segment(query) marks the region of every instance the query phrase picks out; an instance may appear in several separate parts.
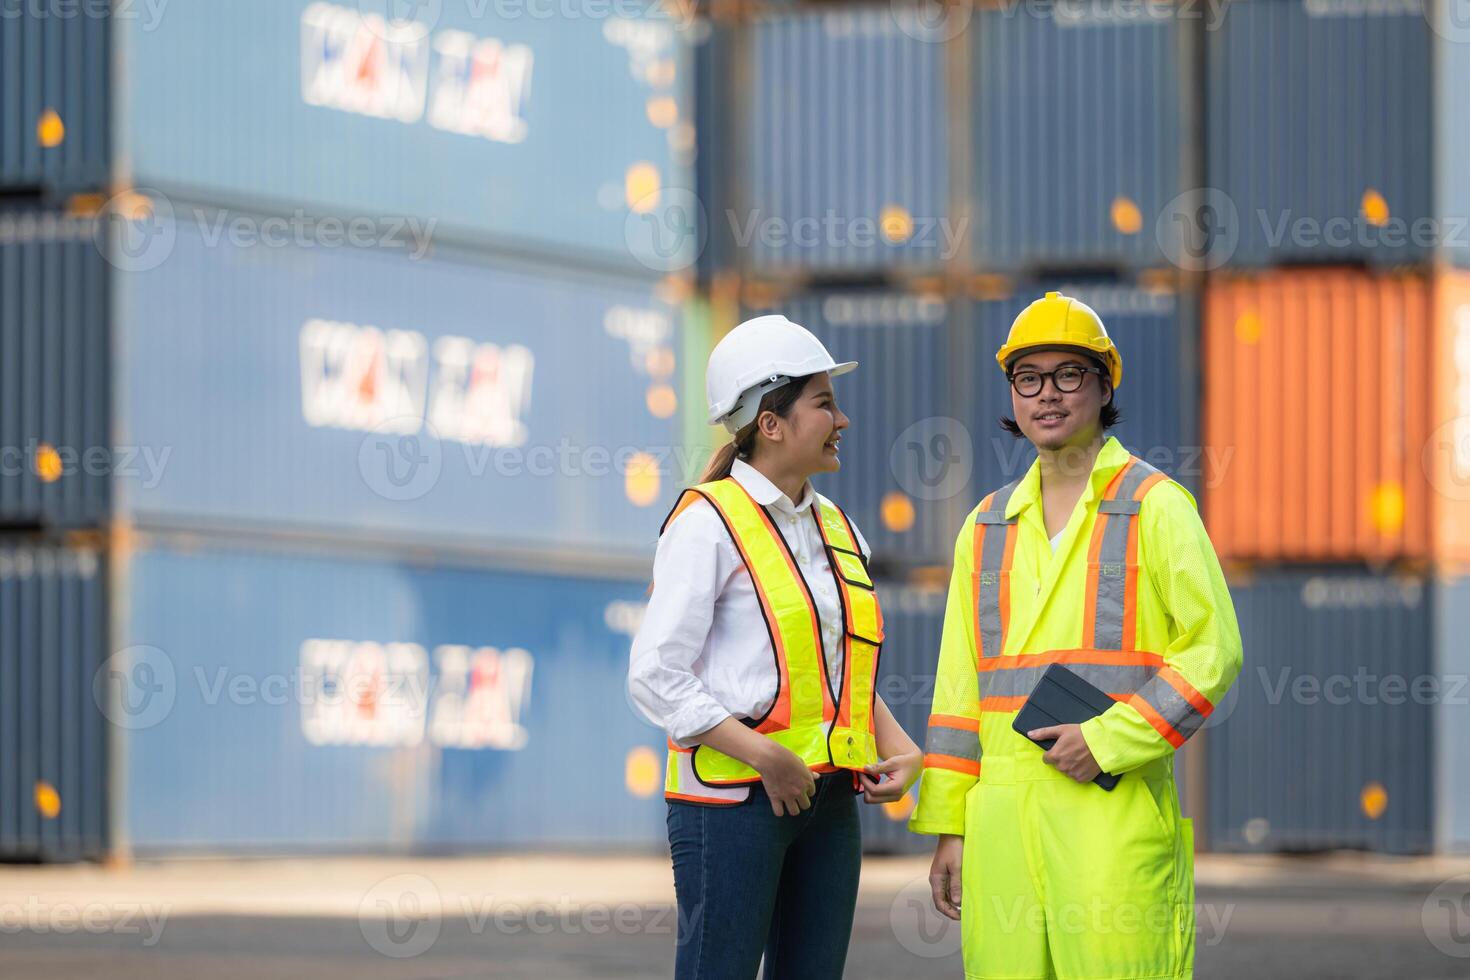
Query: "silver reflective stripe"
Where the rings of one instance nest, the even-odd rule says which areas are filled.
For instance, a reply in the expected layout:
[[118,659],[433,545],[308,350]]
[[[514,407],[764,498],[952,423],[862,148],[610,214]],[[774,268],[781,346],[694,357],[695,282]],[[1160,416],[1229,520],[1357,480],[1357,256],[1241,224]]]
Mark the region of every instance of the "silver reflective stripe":
[[[1068,664],[1062,665],[1089,683],[1108,694],[1131,694],[1138,691],[1157,675],[1159,667],[1152,665]],[[981,672],[982,697],[1012,697],[1029,695],[1047,667],[1042,665]]]
[[942,754],[977,762],[980,761],[981,753],[978,733],[966,730],[941,726],[931,726],[928,730],[925,747],[925,754]]
[[1141,460],[1136,460],[1124,476],[1114,498],[1100,503],[1098,511],[1109,515],[1098,557],[1099,566],[1094,623],[1094,648],[1104,650],[1122,650],[1125,617],[1134,613],[1125,608],[1127,551],[1130,527],[1141,506],[1132,498],[1142,484],[1158,470]]
[[976,597],[982,654],[985,658],[999,656],[1003,645],[1002,620],[1000,604],[1000,575],[1004,561],[1008,527],[1016,523],[1016,518],[1006,519],[1005,512],[1009,501],[1020,481],[1015,481],[995,492],[990,510],[977,512],[976,523],[987,525],[983,539]]
[[1156,678],[1137,692],[1137,696],[1152,706],[1164,720],[1186,739],[1196,732],[1204,722],[1204,716],[1164,679]]

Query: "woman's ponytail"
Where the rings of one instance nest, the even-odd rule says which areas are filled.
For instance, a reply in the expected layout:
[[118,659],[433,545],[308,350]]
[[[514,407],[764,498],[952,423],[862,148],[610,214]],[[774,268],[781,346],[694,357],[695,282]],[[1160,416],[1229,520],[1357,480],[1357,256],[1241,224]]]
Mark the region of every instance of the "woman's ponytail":
[[698,482],[702,484],[722,480],[730,476],[734,461],[739,452],[736,442],[732,440],[719,448],[712,456]]

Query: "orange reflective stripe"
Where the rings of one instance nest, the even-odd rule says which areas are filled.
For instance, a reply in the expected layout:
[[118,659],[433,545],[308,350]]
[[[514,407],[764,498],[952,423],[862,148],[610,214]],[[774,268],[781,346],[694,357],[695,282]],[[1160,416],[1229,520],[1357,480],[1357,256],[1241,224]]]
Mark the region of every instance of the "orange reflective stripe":
[[664,533],[670,524],[691,505],[696,501],[703,498],[702,494],[690,487],[682,492],[676,503],[660,527],[660,536]]
[[[1027,696],[994,696],[981,699],[980,708],[982,712],[1005,713],[1016,713],[1026,704]],[[1114,692],[1106,692],[1111,699],[1119,702],[1128,700],[1132,695]]]
[[928,722],[929,726],[940,726],[978,732],[980,723],[978,718],[970,718],[962,716],[935,713],[930,715]]
[[1137,695],[1133,695],[1126,702],[1136,709],[1150,724],[1158,733],[1176,749],[1182,746],[1186,740],[1185,736],[1180,733],[1171,725],[1146,701]]
[[[1018,523],[1006,525],[1006,535],[1005,550],[1001,570],[999,591],[1001,627],[1001,644],[1003,649],[1005,637],[1009,634],[1009,618],[1011,604],[1010,585],[1010,573],[1012,568],[1018,532]],[[1004,650],[999,650],[996,654],[1001,654]]]
[[1076,663],[1162,666],[1164,662],[1162,655],[1148,651],[1124,651],[1084,649],[1048,651],[1036,654],[1025,654],[996,658],[980,667],[981,671],[999,670],[1048,665],[1052,663]]
[[945,769],[958,772],[972,776],[978,776],[980,772],[981,762],[953,756],[935,753],[923,756],[923,764],[925,768]]
[[1197,711],[1202,715],[1207,716],[1213,711],[1214,704],[1205,697],[1179,673],[1171,667],[1165,666],[1159,672],[1158,677],[1168,684]]
[[[973,635],[977,662],[985,657],[982,616],[980,604],[983,548],[987,525],[976,521],[972,536],[972,553],[974,557],[972,568],[972,607],[974,611]],[[993,492],[982,499],[979,510],[989,510],[996,494]]]
[[979,703],[981,712],[1009,713],[1019,711],[1027,700],[1027,696],[995,696],[982,698]]
[[[1136,645],[1136,632],[1138,603],[1137,598],[1139,568],[1138,551],[1141,521],[1135,517],[1130,520],[1127,554],[1123,632],[1123,649],[1133,649]],[[1144,480],[1132,498],[1141,502],[1152,488],[1167,478],[1163,473],[1155,473]]]
[[666,791],[664,795],[665,799],[677,800],[711,806],[740,806],[746,801],[702,796]]

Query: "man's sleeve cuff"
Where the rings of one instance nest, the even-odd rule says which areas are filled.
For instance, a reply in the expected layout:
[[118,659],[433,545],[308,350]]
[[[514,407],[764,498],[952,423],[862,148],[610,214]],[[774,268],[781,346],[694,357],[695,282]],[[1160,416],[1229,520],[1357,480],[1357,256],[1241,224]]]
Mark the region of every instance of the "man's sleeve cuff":
[[957,821],[950,821],[914,818],[910,820],[908,827],[910,831],[917,834],[932,835],[950,835],[963,836],[964,832],[963,820]]

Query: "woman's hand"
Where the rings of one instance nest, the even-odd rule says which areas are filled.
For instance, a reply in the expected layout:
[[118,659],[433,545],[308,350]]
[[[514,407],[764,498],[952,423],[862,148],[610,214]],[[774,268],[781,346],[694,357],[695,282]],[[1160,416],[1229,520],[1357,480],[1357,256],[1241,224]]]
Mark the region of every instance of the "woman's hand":
[[[858,777],[863,789],[864,802],[878,804],[894,802],[902,798],[918,777],[922,768],[922,753],[916,749],[912,752],[893,756],[878,763],[866,765]],[[891,778],[880,781],[881,776],[886,774]]]
[[768,746],[754,765],[760,775],[774,813],[778,816],[795,815],[810,808],[816,788],[815,776],[802,759],[790,750],[770,739],[765,739]]
[[933,900],[936,910],[947,917],[958,922],[961,918],[963,836],[946,834],[940,836],[931,866],[929,878]]

